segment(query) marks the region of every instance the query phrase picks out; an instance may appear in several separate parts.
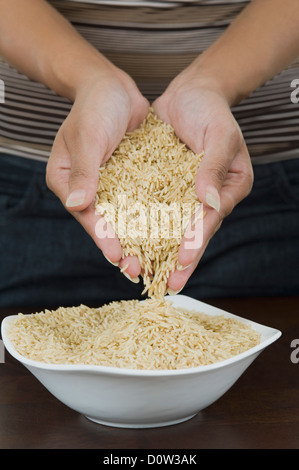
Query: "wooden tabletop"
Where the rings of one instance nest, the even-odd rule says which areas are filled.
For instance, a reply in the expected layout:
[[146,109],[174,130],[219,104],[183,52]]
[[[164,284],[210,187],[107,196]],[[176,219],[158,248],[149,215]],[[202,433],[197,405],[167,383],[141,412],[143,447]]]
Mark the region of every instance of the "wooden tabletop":
[[[181,424],[162,428],[148,429],[121,429],[95,424],[58,401],[19,363],[6,352],[4,362],[0,363],[0,449],[103,449],[107,450],[126,449],[182,449],[299,449],[299,297],[283,298],[220,299],[206,302],[233,313],[282,331],[281,338],[262,352],[244,374],[224,396],[190,420]],[[6,316],[21,311],[29,313],[31,309],[21,309],[0,311],[0,320]],[[291,343],[297,339],[297,349]]]

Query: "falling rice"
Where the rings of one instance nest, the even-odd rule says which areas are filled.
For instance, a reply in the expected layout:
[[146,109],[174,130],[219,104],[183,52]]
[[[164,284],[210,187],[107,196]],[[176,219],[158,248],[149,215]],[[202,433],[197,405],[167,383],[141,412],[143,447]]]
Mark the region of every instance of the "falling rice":
[[162,370],[182,369],[211,364],[224,360],[243,352],[258,344],[260,340],[259,334],[248,325],[235,319],[220,315],[213,316],[194,311],[174,307],[170,300],[150,298],[142,302],[137,300],[115,301],[98,308],[90,308],[84,305],[66,308],[61,307],[54,311],[47,310],[33,314],[19,314],[10,325],[8,336],[20,354],[30,359],[53,364],[82,364],[108,366],[133,369]]
[[158,119],[150,107],[148,115],[140,127],[131,133],[127,133],[111,157],[100,170],[96,202],[96,209],[112,227],[120,240],[124,256],[131,255],[137,256],[141,266],[144,286],[144,294],[162,298],[166,293],[169,274],[176,269],[178,258],[178,252],[182,237],[188,225],[196,213],[197,221],[203,214],[195,189],[195,176],[203,155],[194,153],[176,136],[172,126]]

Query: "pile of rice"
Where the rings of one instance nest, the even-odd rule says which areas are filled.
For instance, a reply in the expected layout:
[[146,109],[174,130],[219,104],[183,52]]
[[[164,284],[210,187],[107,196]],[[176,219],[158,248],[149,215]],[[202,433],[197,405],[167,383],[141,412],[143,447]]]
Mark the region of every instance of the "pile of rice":
[[151,299],[142,302],[135,300],[115,301],[98,308],[90,308],[84,305],[66,308],[61,307],[54,311],[47,310],[33,314],[19,314],[10,325],[8,336],[20,354],[30,359],[53,364],[90,364],[135,369],[160,370],[189,368],[210,364],[227,359],[251,348],[260,342],[259,334],[249,326],[236,320],[222,316],[213,316],[174,307],[171,301]]
[[131,133],[127,133],[109,160],[100,168],[98,188],[96,198],[96,211],[104,216],[105,220],[111,224],[121,243],[124,255],[137,255],[141,266],[143,281],[145,287],[143,293],[147,293],[149,297],[162,297],[166,294],[168,274],[176,268],[178,259],[178,252],[181,239],[190,220],[196,213],[202,216],[201,206],[195,191],[195,176],[203,155],[198,155],[193,152],[176,136],[173,127],[158,119],[150,107],[148,115],[140,127]]

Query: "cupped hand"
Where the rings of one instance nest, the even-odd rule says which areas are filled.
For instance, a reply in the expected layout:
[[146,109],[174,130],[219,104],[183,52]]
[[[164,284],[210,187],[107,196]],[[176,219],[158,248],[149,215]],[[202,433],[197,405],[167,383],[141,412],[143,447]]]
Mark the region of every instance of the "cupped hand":
[[100,215],[96,214],[94,202],[97,189],[100,166],[107,161],[127,131],[131,131],[138,127],[147,114],[149,105],[146,99],[140,93],[132,79],[123,72],[111,66],[104,71],[100,71],[84,83],[77,92],[70,112],[57,133],[48,162],[46,176],[47,185],[58,197],[67,210],[74,216],[92,238],[108,260],[122,267],[127,264],[126,273],[134,280],[140,273],[140,266],[136,257],[122,258],[122,249],[119,241],[112,229]]
[[[169,275],[168,284],[170,291],[176,293],[182,289],[197,266],[210,240],[220,227],[224,218],[229,215],[236,205],[250,193],[253,182],[253,171],[247,148],[240,129],[232,114],[229,104],[225,97],[216,86],[211,86],[208,81],[202,82],[196,77],[192,77],[188,71],[175,79],[161,97],[152,104],[159,118],[172,125],[178,137],[190,148],[196,153],[204,152],[204,156],[197,172],[195,185],[198,198],[203,204],[204,217],[195,224],[194,233],[189,229],[181,241],[178,257],[178,268]],[[200,236],[196,235],[196,230],[201,232]]]

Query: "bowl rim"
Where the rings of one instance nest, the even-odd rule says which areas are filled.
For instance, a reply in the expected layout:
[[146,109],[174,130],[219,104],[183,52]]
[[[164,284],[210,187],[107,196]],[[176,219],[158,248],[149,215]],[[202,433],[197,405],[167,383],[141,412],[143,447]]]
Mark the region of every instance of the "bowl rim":
[[[54,364],[33,360],[22,355],[17,351],[13,343],[7,336],[7,329],[11,321],[19,315],[9,315],[2,320],[1,327],[1,333],[3,344],[10,355],[27,367],[33,367],[43,370],[67,372],[95,372],[121,376],[137,376],[142,377],[190,375],[196,374],[200,372],[207,372],[234,364],[257,353],[261,352],[272,343],[279,339],[282,334],[280,330],[252,321],[197,300],[183,295],[167,296],[174,301],[174,297],[183,301],[187,298],[195,302],[201,309],[206,308],[213,311],[215,315],[223,315],[229,318],[233,318],[252,326],[255,330],[261,334],[261,342],[257,345],[245,351],[230,358],[207,365],[203,365],[190,368],[158,370],[121,368],[117,367],[83,364]],[[269,336],[263,339],[263,332],[268,334]]]

